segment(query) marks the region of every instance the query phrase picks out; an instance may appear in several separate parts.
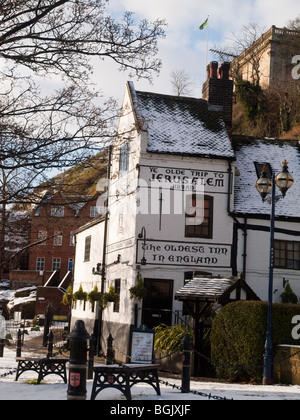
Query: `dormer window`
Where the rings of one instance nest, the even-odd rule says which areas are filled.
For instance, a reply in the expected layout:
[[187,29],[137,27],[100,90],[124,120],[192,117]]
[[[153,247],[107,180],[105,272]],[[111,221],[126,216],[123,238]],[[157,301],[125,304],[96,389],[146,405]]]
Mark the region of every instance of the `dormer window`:
[[54,217],[64,217],[64,206],[51,206],[51,216]]

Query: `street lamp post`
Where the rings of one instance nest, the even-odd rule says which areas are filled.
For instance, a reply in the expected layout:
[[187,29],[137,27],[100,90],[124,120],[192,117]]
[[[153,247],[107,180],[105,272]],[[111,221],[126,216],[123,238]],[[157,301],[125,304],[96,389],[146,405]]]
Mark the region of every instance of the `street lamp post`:
[[292,176],[288,171],[287,161],[285,159],[282,170],[276,177],[274,171],[272,174],[272,180],[268,178],[266,166],[263,166],[261,176],[256,183],[256,188],[264,202],[269,193],[271,192],[271,212],[270,235],[270,256],[269,275],[268,298],[268,307],[267,328],[265,348],[263,378],[263,385],[271,385],[274,383],[273,372],[273,354],[272,331],[272,314],[273,292],[273,282],[274,260],[274,242],[275,222],[276,184],[281,192],[283,199],[285,196],[287,191],[292,186],[294,181]]

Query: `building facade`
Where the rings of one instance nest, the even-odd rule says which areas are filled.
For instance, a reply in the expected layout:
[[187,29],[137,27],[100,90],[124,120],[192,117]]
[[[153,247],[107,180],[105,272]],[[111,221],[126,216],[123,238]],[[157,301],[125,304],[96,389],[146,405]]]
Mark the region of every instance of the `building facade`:
[[231,67],[233,72],[240,75],[243,79],[255,84],[259,77],[260,86],[264,89],[269,88],[274,89],[281,93],[287,92],[292,93],[299,85],[299,80],[292,79],[292,73],[293,69],[297,63],[293,62],[293,57],[299,55],[300,35],[299,31],[292,30],[285,28],[279,28],[273,26],[237,57],[231,62]]
[[[136,91],[132,83],[128,82],[123,105],[124,111],[120,119],[117,138],[113,144],[108,199],[108,217],[82,227],[76,232],[76,249],[74,279],[74,292],[81,286],[88,294],[97,284],[98,290],[108,291],[112,285],[120,296],[119,304],[110,304],[102,312],[82,301],[77,302],[72,311],[72,325],[78,319],[85,319],[90,333],[101,329],[101,337],[105,338],[110,333],[119,340],[115,344],[125,352],[129,334],[130,326],[145,324],[151,328],[161,323],[171,325],[182,312],[182,303],[175,300],[175,294],[195,273],[214,276],[232,274],[232,255],[233,220],[230,214],[234,205],[234,177],[235,157],[227,128],[224,122],[220,107],[211,106],[205,99],[182,98]],[[142,302],[131,299],[129,289],[135,285],[141,277],[148,292]],[[231,88],[229,101],[233,101]],[[221,82],[219,94],[223,94]]]
[[74,232],[81,226],[97,216],[96,205],[97,196],[82,196],[66,195],[60,192],[44,191],[38,204],[34,205],[30,217],[29,235],[28,242],[28,265],[26,270],[18,269],[10,270],[10,289],[16,289],[28,286],[37,286],[36,314],[44,314],[49,303],[57,314],[69,310],[61,304],[63,294],[72,281],[75,252],[75,239]]
[[[262,139],[231,138],[229,113],[232,105],[232,86],[228,89],[228,71],[222,67],[216,73],[212,70],[204,87],[205,99],[184,98],[136,91],[132,83],[127,84],[116,140],[111,148],[107,194],[96,204],[104,209],[108,203],[108,211],[105,216],[83,226],[76,233],[76,249],[73,291],[77,291],[81,286],[87,294],[97,286],[98,291],[107,293],[112,286],[120,301],[108,303],[106,309],[78,299],[72,310],[72,326],[78,318],[85,320],[89,332],[96,335],[102,348],[106,347],[105,341],[109,334],[113,336],[117,359],[123,360],[128,351],[130,327],[145,324],[151,328],[163,323],[169,325],[176,323],[183,312],[182,302],[175,299],[175,295],[187,282],[196,277],[216,279],[211,283],[217,284],[217,279],[241,274],[253,296],[266,300],[268,295],[268,283],[270,207],[262,202],[255,188],[255,182],[259,177],[262,164],[270,162],[274,171],[280,171],[282,161],[288,159],[292,174],[300,173],[299,143],[285,143]],[[298,186],[281,202],[277,204],[274,299],[278,301],[288,279],[296,294],[300,295],[300,285],[297,280],[299,260],[299,241]],[[141,280],[148,292],[141,300],[133,299],[129,290]],[[247,299],[247,293],[242,292],[239,299]],[[223,106],[227,99],[228,107]]]
[[269,201],[263,202],[254,186],[256,181],[260,176],[260,172],[263,164],[269,165],[270,168],[276,175],[281,172],[283,160],[287,160],[291,172],[295,181],[292,187],[283,199],[279,190],[276,191],[275,220],[274,282],[274,301],[281,302],[280,296],[283,292],[287,281],[296,295],[300,298],[300,284],[299,280],[300,260],[300,208],[299,204],[300,190],[299,176],[300,172],[300,149],[298,141],[287,141],[271,139],[262,139],[234,137],[233,142],[236,158],[235,195],[235,204],[234,208],[236,239],[238,250],[237,259],[238,271],[244,273],[244,278],[262,300],[267,300],[270,240],[270,217],[271,207]]

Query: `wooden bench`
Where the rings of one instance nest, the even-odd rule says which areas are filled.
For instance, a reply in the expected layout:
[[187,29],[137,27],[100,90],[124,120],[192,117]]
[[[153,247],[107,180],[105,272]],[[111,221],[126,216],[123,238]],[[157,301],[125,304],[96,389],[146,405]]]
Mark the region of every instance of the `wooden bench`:
[[15,380],[17,381],[22,373],[29,371],[34,371],[38,373],[38,377],[37,384],[39,384],[47,375],[54,374],[59,376],[63,379],[65,383],[67,383],[66,364],[69,361],[66,359],[37,358],[23,357],[17,357],[16,360],[18,362],[18,366]]
[[131,387],[138,383],[146,383],[152,386],[156,390],[157,395],[161,395],[158,376],[158,371],[159,365],[151,364],[126,364],[122,365],[96,365],[94,368],[94,378],[91,396],[91,400],[95,400],[98,394],[104,389],[109,388],[113,388],[117,389],[123,393],[127,400],[131,400]]

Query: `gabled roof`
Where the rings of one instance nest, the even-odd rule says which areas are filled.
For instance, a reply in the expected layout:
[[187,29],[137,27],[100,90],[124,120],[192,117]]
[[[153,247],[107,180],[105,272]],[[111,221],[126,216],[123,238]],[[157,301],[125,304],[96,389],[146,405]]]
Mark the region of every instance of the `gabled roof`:
[[243,290],[247,298],[253,300],[260,300],[249,286],[243,281],[241,277],[228,277],[218,278],[195,277],[179,290],[176,293],[175,298],[180,301],[199,302],[216,302],[221,304],[225,304],[233,300],[237,300],[238,299],[230,297],[232,292],[237,289]]
[[[240,214],[270,216],[270,204],[263,202],[256,189],[255,184],[258,178],[256,171],[254,162],[263,163],[270,163],[276,175],[281,172],[283,160],[287,160],[290,173],[293,175],[295,181],[290,191],[288,191],[285,198],[279,200],[276,204],[276,217],[283,217],[300,218],[300,207],[299,203],[300,191],[300,154],[300,142],[291,140],[258,139],[239,136],[233,136],[233,145],[236,155],[236,165],[238,174],[235,178],[235,213]],[[278,188],[275,194],[280,195]]]
[[133,83],[128,83],[136,118],[141,128],[148,133],[148,138],[147,151],[154,153],[163,153],[195,156],[234,159],[234,154],[229,136],[224,123],[220,110],[210,108],[207,101],[200,99],[165,95],[145,92],[135,91]]

